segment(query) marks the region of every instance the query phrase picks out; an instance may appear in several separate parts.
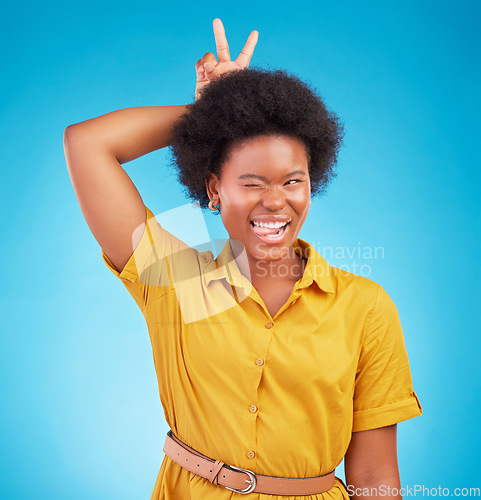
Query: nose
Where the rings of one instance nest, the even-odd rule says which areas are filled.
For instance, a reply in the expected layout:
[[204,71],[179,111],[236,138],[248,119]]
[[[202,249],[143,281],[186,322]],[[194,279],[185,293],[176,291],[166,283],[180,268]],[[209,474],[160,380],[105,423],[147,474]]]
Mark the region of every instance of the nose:
[[282,189],[279,189],[275,187],[268,187],[264,192],[262,200],[262,206],[267,209],[271,211],[278,211],[284,208],[286,204],[285,194]]

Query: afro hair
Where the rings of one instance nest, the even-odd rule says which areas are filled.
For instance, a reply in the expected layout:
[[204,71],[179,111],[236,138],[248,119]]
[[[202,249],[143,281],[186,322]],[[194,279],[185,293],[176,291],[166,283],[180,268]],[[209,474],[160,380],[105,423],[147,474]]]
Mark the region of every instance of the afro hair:
[[225,73],[205,87],[197,101],[188,107],[188,111],[177,120],[173,127],[171,147],[172,165],[177,171],[179,181],[184,187],[188,197],[206,208],[209,201],[205,185],[205,181],[210,171],[220,177],[223,163],[227,160],[230,152],[236,144],[251,137],[262,135],[285,135],[294,137],[302,141],[306,147],[311,185],[311,196],[323,193],[329,182],[336,174],[333,170],[337,162],[337,157],[343,138],[343,126],[336,114],[328,110],[322,99],[316,92],[296,76],[279,69],[247,68]]

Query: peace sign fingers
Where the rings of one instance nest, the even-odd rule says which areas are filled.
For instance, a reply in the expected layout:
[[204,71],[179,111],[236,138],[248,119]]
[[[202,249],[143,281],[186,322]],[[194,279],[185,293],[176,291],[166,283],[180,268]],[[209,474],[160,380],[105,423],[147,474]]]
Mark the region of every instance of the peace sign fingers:
[[224,27],[222,22],[219,18],[215,18],[213,22],[213,27],[219,63],[224,62],[230,62],[230,58],[229,49],[225,33]]
[[257,43],[258,39],[258,31],[255,30],[251,32],[245,45],[235,62],[242,68],[247,68],[253,55],[254,49]]
[[208,52],[196,63],[195,68],[197,76],[196,84],[195,99],[197,100],[202,93],[203,89],[207,87],[210,83],[221,75],[231,71],[235,71],[247,68],[253,55],[254,49],[257,43],[259,33],[255,30],[251,32],[243,49],[235,61],[231,61],[228,45],[223,24],[219,18],[215,18],[213,24],[218,61],[212,52]]

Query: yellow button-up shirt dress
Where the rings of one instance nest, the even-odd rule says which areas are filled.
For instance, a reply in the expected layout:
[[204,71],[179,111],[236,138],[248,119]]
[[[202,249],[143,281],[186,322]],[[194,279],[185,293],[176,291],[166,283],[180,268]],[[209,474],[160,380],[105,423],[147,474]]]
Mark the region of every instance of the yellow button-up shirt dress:
[[[210,251],[201,252],[186,245],[161,227],[150,209],[146,207],[146,223],[137,229],[143,234],[132,255],[120,273],[102,250],[102,257],[109,269],[120,279],[142,311],[146,321],[151,342],[161,401],[167,423],[177,437],[191,447],[211,458],[264,475],[301,478],[328,474],[340,464],[346,452],[353,432],[386,426],[421,415],[422,408],[414,391],[403,334],[396,306],[383,288],[369,279],[332,267],[305,241],[297,238],[294,249],[308,260],[303,276],[295,285],[289,299],[273,317],[248,279],[239,272],[229,239],[216,260]],[[254,493],[240,495],[184,469],[164,455],[151,500],[222,500],[248,498],[255,500],[305,500],[350,499],[343,483],[337,478],[333,487],[325,493],[303,496],[283,496]]]

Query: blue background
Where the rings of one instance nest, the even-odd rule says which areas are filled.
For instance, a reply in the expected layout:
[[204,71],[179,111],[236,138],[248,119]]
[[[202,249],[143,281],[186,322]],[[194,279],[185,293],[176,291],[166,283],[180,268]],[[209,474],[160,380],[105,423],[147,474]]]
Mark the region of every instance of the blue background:
[[[147,329],[142,314],[129,294],[102,261],[100,249],[83,218],[68,175],[61,145],[65,126],[124,107],[192,103],[195,84],[194,62],[209,50],[215,53],[212,19],[222,18],[233,57],[237,56],[251,30],[261,33],[251,65],[288,69],[313,85],[345,122],[346,136],[339,163],[339,173],[325,197],[316,200],[300,236],[319,247],[351,249],[384,247],[383,259],[325,256],[331,264],[353,270],[354,263],[368,265],[363,274],[381,284],[392,297],[400,312],[415,388],[424,409],[423,416],[398,424],[399,465],[403,485],[449,488],[479,486],[480,304],[479,227],[479,38],[475,33],[480,13],[477,1],[273,2],[140,2],[87,1],[10,3],[2,7],[0,131],[2,159],[2,273],[1,304],[2,308],[0,438],[0,492],[7,499],[149,499],[162,459],[166,427],[159,398]],[[149,208],[157,214],[186,203],[181,189],[168,167],[168,151],[158,151],[124,166]],[[223,236],[219,218],[205,214],[211,237]]]

